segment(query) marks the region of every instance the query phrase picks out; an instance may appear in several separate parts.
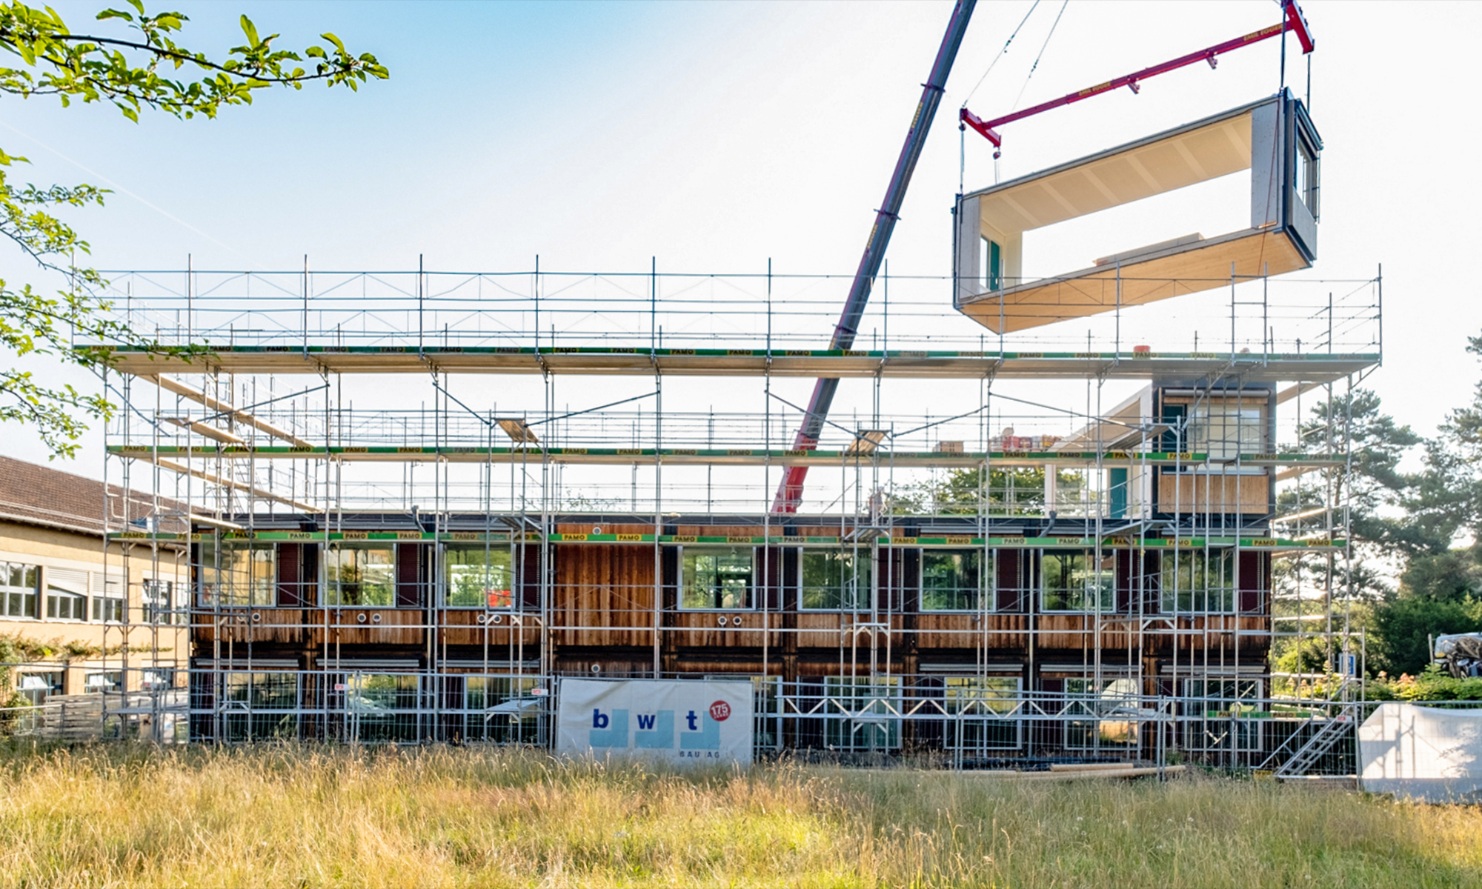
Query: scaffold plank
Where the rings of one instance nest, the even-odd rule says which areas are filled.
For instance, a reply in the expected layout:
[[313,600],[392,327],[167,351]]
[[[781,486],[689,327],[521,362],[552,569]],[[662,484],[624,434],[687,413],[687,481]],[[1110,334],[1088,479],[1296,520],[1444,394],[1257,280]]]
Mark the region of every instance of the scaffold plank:
[[[265,531],[224,531],[219,538],[224,541],[288,542],[387,541],[432,543],[441,542],[509,543],[514,541],[583,544],[595,543],[664,545],[703,544],[832,548],[874,544],[884,548],[937,548],[986,547],[998,549],[1092,549],[1098,547],[1109,550],[1184,550],[1214,548],[1238,548],[1283,551],[1332,551],[1345,549],[1348,541],[1334,538],[1304,539],[1252,537],[1205,537],[1156,538],[1073,536],[875,536],[858,541],[832,536],[742,535],[710,535],[567,533],[529,534],[522,537],[505,533],[398,531]],[[198,542],[217,539],[215,533],[186,533],[129,531],[108,533],[109,541]]]
[[176,471],[186,471],[171,461],[183,459],[330,459],[347,462],[541,463],[546,457],[555,463],[578,465],[627,465],[659,462],[667,465],[806,466],[870,465],[877,460],[882,465],[959,468],[998,466],[1072,465],[1133,466],[1148,464],[1189,467],[1212,466],[1220,468],[1290,466],[1342,466],[1347,459],[1343,454],[1263,453],[1214,460],[1204,452],[1080,451],[981,451],[950,453],[935,451],[878,451],[868,456],[843,450],[765,449],[645,448],[397,446],[248,447],[244,446],[109,445],[109,454],[154,462]]
[[207,343],[210,353],[198,356],[164,356],[120,347],[112,349],[112,366],[118,371],[150,378],[161,373],[204,373],[212,370],[235,373],[424,373],[428,372],[599,375],[706,375],[814,377],[975,378],[991,374],[998,378],[1104,377],[1142,380],[1159,376],[1201,377],[1212,373],[1237,372],[1250,382],[1335,381],[1377,363],[1378,354],[1179,352],[1054,352],[965,350],[694,349],[634,347],[515,347],[319,346],[227,346]]

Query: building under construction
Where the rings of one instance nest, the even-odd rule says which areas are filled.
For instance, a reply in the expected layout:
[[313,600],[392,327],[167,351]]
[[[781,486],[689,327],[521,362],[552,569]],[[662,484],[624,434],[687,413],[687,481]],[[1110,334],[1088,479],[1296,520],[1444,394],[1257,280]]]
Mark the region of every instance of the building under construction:
[[[1342,396],[1380,361],[1381,281],[1282,278],[1315,260],[1320,139],[1301,102],[1284,93],[958,199],[954,274],[942,277],[870,275],[876,298],[856,315],[842,348],[832,317],[844,277],[754,274],[576,273],[539,269],[510,273],[320,271],[116,273],[114,306],[136,332],[185,351],[169,356],[120,346],[112,380],[128,402],[108,431],[109,481],[191,505],[189,543],[147,526],[114,529],[127,558],[188,560],[195,591],[190,608],[190,737],[201,740],[306,739],[547,743],[559,677],[751,678],[759,749],[886,753],[935,751],[957,764],[1056,756],[1165,760],[1169,750],[1254,765],[1312,738],[1329,710],[1272,703],[1315,677],[1272,672],[1272,645],[1317,638],[1330,659],[1329,693],[1353,694],[1363,651],[1342,616],[1349,462]],[[1115,252],[1061,275],[1026,275],[1026,232],[1249,170],[1250,226]],[[831,380],[825,406],[802,406],[798,385]]]

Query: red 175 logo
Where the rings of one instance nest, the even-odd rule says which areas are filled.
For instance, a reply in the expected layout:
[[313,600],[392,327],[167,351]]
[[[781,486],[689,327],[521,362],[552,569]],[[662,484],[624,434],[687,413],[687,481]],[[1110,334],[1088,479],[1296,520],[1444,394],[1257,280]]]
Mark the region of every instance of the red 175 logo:
[[731,715],[731,707],[728,702],[721,700],[717,700],[709,706],[709,713],[712,718],[718,722],[726,721]]

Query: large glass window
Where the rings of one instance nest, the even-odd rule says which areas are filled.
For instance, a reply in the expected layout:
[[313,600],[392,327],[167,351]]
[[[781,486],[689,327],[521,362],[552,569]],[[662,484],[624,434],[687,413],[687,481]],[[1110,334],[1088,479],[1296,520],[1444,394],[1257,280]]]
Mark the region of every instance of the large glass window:
[[681,551],[680,568],[681,607],[687,609],[749,609],[753,607],[753,587],[754,553],[753,549],[686,547]]
[[1232,460],[1240,454],[1254,454],[1265,452],[1265,412],[1262,406],[1248,402],[1244,404],[1237,398],[1211,398],[1194,405],[1189,416],[1188,435],[1188,449],[1195,453],[1207,453],[1213,460]]
[[872,584],[872,557],[869,549],[823,550],[803,549],[800,556],[800,604],[803,609],[816,610],[869,610]]
[[503,744],[539,744],[543,738],[541,730],[548,698],[531,694],[538,682],[532,677],[486,676],[469,676],[465,680],[463,740]]
[[1165,612],[1200,612],[1231,613],[1235,607],[1235,551],[1230,549],[1179,551],[1165,556],[1161,585],[1161,610]]
[[1138,681],[1132,678],[1071,678],[1064,681],[1067,697],[1066,715],[1074,717],[1065,722],[1065,747],[1083,750],[1136,747],[1139,739]]
[[326,604],[332,606],[390,607],[395,606],[395,546],[388,544],[348,545],[332,545],[325,554]]
[[1060,551],[1046,550],[1041,561],[1042,593],[1042,610],[1087,612],[1113,610],[1115,602],[1114,555],[1106,550],[1099,562],[1092,551]]
[[955,611],[978,610],[983,600],[983,553],[979,550],[923,550],[921,562],[921,607],[923,611]]
[[81,570],[54,568],[48,568],[45,573],[46,581],[46,616],[51,619],[82,621],[86,619],[88,572]]
[[953,718],[948,722],[944,740],[947,748],[968,751],[1016,749],[1022,745],[1022,720],[1012,715],[1018,704],[1020,682],[1019,677],[945,676],[944,701],[946,712]]
[[1305,205],[1315,219],[1319,218],[1319,168],[1318,152],[1308,141],[1304,134],[1298,133],[1294,168],[1294,194]]
[[269,606],[275,604],[275,552],[273,544],[224,541],[219,546],[212,540],[201,543],[200,594],[201,605]]
[[489,608],[508,608],[514,604],[513,585],[512,554],[507,544],[486,545],[448,545],[444,553],[445,603],[448,607]]
[[1262,697],[1262,682],[1252,679],[1192,679],[1185,682],[1184,712],[1191,717],[1186,726],[1186,747],[1191,750],[1243,752],[1261,750],[1261,727],[1267,714],[1259,711]]
[[894,750],[900,747],[901,687],[899,677],[825,677],[825,743],[830,749],[846,751]]
[[419,679],[416,675],[355,673],[344,676],[342,682],[336,684],[336,698],[341,692],[347,736],[363,742],[414,742],[422,739],[420,720],[421,713]]
[[40,571],[38,566],[11,562],[0,562],[0,616],[7,617],[33,618],[37,617],[37,605]]
[[222,708],[227,742],[235,742],[278,738],[291,739],[298,737],[299,675],[291,672],[232,672],[224,675],[223,702]]

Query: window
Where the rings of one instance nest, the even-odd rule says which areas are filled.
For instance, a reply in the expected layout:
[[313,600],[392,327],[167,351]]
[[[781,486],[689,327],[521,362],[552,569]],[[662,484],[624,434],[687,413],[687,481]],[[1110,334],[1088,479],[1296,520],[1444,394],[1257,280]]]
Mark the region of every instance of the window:
[[202,605],[245,606],[268,606],[275,604],[275,553],[273,543],[259,543],[223,542],[219,545],[209,540],[201,544],[200,597]]
[[0,562],[0,616],[7,617],[33,618],[37,617],[37,595],[39,587],[40,570],[38,566],[8,562]]
[[825,678],[825,743],[830,749],[846,751],[894,750],[900,747],[900,730],[901,690],[899,677],[858,678],[833,676]]
[[1042,585],[1042,610],[1088,612],[1113,610],[1115,597],[1114,555],[1109,551],[1105,552],[1099,562],[1092,551],[1044,551],[1041,563]]
[[336,703],[343,707],[345,736],[364,742],[413,742],[421,740],[419,679],[416,675],[368,673],[345,674],[342,681],[335,684],[331,699],[333,708]]
[[1319,162],[1317,150],[1309,141],[1305,133],[1298,131],[1293,175],[1293,193],[1307,208],[1316,220],[1319,216]]
[[224,675],[222,709],[225,741],[236,742],[277,738],[291,739],[298,737],[299,676],[290,672],[231,672]]
[[373,545],[337,545],[330,547],[325,556],[326,604],[332,606],[394,607],[395,603],[395,549],[393,545]]
[[982,604],[983,553],[979,550],[923,550],[921,562],[921,610],[926,611],[961,611],[978,609]]
[[1250,403],[1242,405],[1238,399],[1215,398],[1194,405],[1189,417],[1188,434],[1188,449],[1195,453],[1207,453],[1212,460],[1232,460],[1240,454],[1264,453],[1265,428],[1263,407]]
[[1235,604],[1235,551],[1231,549],[1179,551],[1165,556],[1161,587],[1161,610],[1165,612],[1202,612],[1225,613],[1233,612]]
[[51,619],[83,621],[87,618],[86,612],[88,576],[86,571],[71,569],[48,568],[46,572],[46,616]]
[[48,671],[46,672],[29,672],[20,674],[17,678],[16,690],[33,705],[41,705],[49,696],[62,694],[64,673],[60,671]]
[[508,608],[514,604],[513,590],[514,582],[511,553],[507,545],[494,546],[476,545],[449,545],[444,552],[445,580],[445,604],[449,607],[490,608]]
[[749,609],[753,607],[752,586],[754,555],[752,550],[687,547],[681,550],[680,571],[681,607],[685,609]]
[[1003,289],[1002,262],[1002,249],[1000,244],[986,237],[982,237],[984,262],[982,278],[980,283],[984,291],[995,291]]
[[1261,750],[1261,724],[1267,714],[1258,710],[1262,696],[1262,682],[1251,679],[1192,679],[1186,681],[1184,711],[1192,718],[1187,723],[1185,744],[1189,750],[1244,752]]
[[119,671],[101,671],[85,673],[84,691],[91,693],[122,691],[123,683],[123,673]]
[[548,699],[531,693],[538,683],[534,677],[470,676],[465,679],[463,740],[503,744],[537,744],[541,742],[541,729]]
[[1067,697],[1066,715],[1074,717],[1065,722],[1065,745],[1067,749],[1095,749],[1136,747],[1139,739],[1138,680],[1131,678],[1101,679],[1071,678],[1064,681]]
[[800,607],[809,610],[869,610],[872,587],[872,557],[868,548],[833,551],[827,550],[802,550],[800,556]]
[[176,679],[176,669],[172,667],[155,666],[142,672],[141,685],[145,691],[161,691],[174,688]]
[[144,579],[142,586],[142,601],[144,618],[147,623],[166,624],[183,622],[183,615],[177,614],[174,609],[174,582],[166,580]]
[[945,678],[944,701],[946,711],[952,718],[947,725],[944,742],[948,749],[975,751],[1018,749],[1022,743],[1022,721],[1012,715],[1018,705],[1020,682],[1018,677],[984,677],[950,676]]
[[120,623],[124,621],[125,613],[125,582],[122,575],[93,572],[92,577],[91,617],[94,622]]

